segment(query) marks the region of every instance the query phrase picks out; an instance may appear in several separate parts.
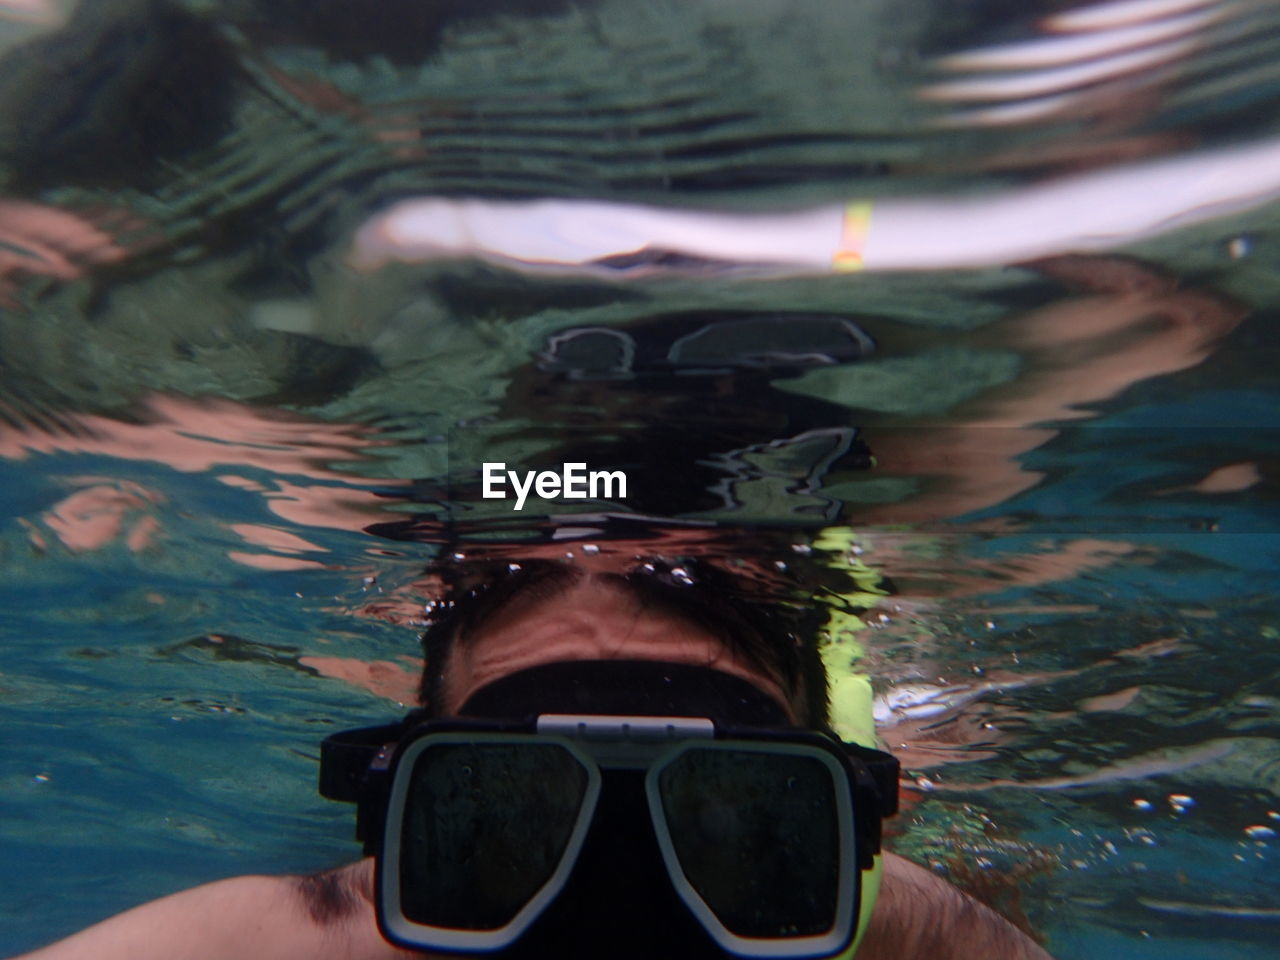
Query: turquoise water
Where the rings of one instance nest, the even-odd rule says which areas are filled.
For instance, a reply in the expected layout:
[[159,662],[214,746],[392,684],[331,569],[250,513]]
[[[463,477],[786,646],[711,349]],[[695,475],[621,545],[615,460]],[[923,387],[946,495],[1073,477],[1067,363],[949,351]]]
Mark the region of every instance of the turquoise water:
[[[341,3],[52,3],[0,5],[0,122],[5,130],[0,211],[0,953],[30,949],[147,899],[231,874],[320,870],[357,856],[350,811],[315,794],[316,749],[328,731],[391,718],[410,695],[429,584],[420,575],[451,534],[458,550],[518,554],[649,535],[683,550],[805,567],[820,530],[852,529],[861,560],[894,584],[859,635],[876,682],[881,735],[908,769],[893,847],[964,884],[1007,874],[1018,886],[987,884],[1065,960],[1119,956],[1221,960],[1263,953],[1277,932],[1276,836],[1280,829],[1280,619],[1273,593],[1280,542],[1276,203],[1265,191],[1201,221],[1177,209],[1150,235],[1038,251],[1038,261],[876,270],[841,275],[637,253],[549,271],[513,256],[421,256],[361,269],[351,256],[363,226],[412,197],[589,200],[674,211],[782,211],[863,200],[1002,198],[1038,184],[1268,143],[1276,133],[1275,6],[1249,3],[1087,8],[1118,22],[1076,32],[1116,43],[1061,64],[1105,72],[1065,81],[1040,64],[980,71],[1036,80],[1043,92],[993,99],[947,91],[946,56],[1071,34],[1072,5],[753,3],[382,4],[380,17],[352,17]],[[629,473],[628,495],[603,501],[533,501],[520,513],[479,495],[481,463],[542,470],[578,460]],[[1031,120],[991,123],[972,111],[999,106],[1031,110]],[[1112,68],[1116,51],[1153,56],[1143,70]]]

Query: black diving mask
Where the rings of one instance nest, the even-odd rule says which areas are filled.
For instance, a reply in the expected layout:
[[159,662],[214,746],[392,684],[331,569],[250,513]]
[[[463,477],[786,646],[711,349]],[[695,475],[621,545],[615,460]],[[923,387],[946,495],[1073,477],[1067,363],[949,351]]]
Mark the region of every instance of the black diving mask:
[[[896,811],[898,767],[892,756],[787,725],[779,706],[745,680],[706,668],[640,661],[547,664],[506,678],[477,692],[462,709],[471,716],[425,720],[417,713],[401,724],[336,734],[323,743],[321,779],[324,796],[359,803],[358,834],[376,858],[376,898],[379,926],[390,942],[420,950],[524,956],[829,957],[846,951],[857,935],[863,878],[880,846],[880,819]],[[627,713],[600,710],[610,688],[625,689]],[[695,702],[714,708],[699,716]],[[527,710],[534,701],[552,709]]]

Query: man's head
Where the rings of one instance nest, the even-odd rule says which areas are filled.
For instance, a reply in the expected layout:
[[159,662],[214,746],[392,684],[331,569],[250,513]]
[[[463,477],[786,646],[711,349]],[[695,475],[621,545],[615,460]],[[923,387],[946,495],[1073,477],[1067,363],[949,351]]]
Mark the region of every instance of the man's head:
[[747,681],[781,705],[791,723],[816,729],[826,726],[826,680],[816,648],[817,613],[772,602],[763,603],[746,591],[742,580],[710,565],[643,560],[622,571],[608,563],[541,561],[486,568],[474,582],[463,576],[454,578],[450,596],[440,604],[423,638],[427,662],[422,699],[436,716],[456,714],[469,697],[487,684],[531,668],[561,662],[641,660],[708,667]]
[[616,554],[571,564],[558,559],[452,567],[424,640],[428,663],[422,689],[428,712],[416,711],[400,724],[335,735],[325,742],[334,762],[328,796],[360,802],[364,836],[377,858],[379,924],[392,942],[437,950],[496,950],[506,960],[610,955],[618,958],[830,955],[847,953],[861,923],[861,878],[879,847],[879,819],[891,811],[883,785],[897,780],[884,755],[841,743],[826,731],[826,687],[815,639],[826,610],[790,605],[757,581],[703,563],[621,559]]

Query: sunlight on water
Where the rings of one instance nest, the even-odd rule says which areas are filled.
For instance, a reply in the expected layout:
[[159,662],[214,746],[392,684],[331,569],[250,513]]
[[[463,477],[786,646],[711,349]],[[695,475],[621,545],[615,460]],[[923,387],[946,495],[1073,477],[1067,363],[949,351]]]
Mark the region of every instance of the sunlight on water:
[[[417,698],[421,629],[440,590],[431,561],[656,555],[712,558],[743,573],[748,589],[805,598],[859,587],[829,661],[872,676],[878,735],[904,762],[903,812],[892,824],[891,848],[940,872],[1045,939],[1056,957],[1258,957],[1276,933],[1275,837],[1280,825],[1276,466],[1280,448],[1271,324],[1279,304],[1280,6],[1261,0],[1118,0],[1096,4],[626,3],[621,0],[358,4],[304,0],[0,2],[0,563],[3,567],[0,953],[34,947],[143,900],[230,874],[317,870],[358,856],[348,812],[314,794],[318,741],[335,728],[385,721]],[[571,463],[627,478],[581,498],[565,497]],[[486,462],[511,490],[529,473],[527,497],[487,497]]]

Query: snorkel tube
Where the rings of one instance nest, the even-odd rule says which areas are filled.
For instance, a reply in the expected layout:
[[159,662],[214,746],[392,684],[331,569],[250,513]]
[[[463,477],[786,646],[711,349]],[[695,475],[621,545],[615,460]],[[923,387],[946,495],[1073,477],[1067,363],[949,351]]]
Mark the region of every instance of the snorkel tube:
[[[863,667],[866,651],[857,634],[867,626],[859,615],[878,603],[888,593],[882,586],[883,578],[858,558],[854,534],[848,527],[832,527],[822,530],[812,543],[813,549],[830,555],[825,565],[846,574],[850,582],[848,591],[827,594],[819,599],[829,607],[828,617],[821,636],[819,650],[828,679],[831,729],[841,740],[878,750],[873,713],[873,692],[870,678]],[[850,947],[840,956],[840,960],[854,957],[866,931],[877,900],[883,871],[883,853],[876,853],[872,869],[864,871],[857,929]]]

